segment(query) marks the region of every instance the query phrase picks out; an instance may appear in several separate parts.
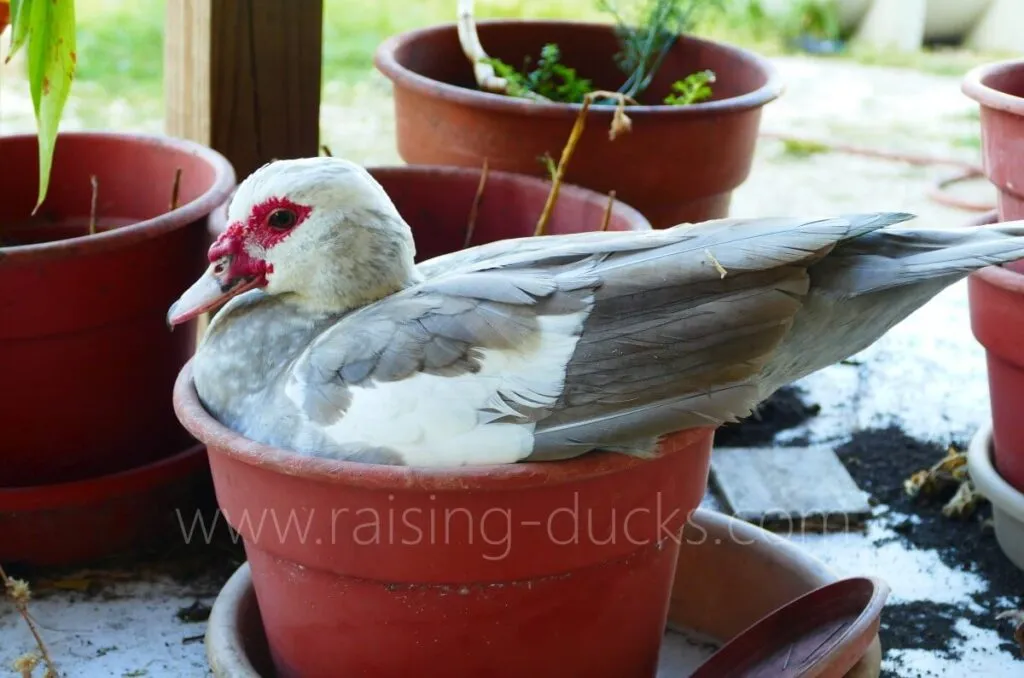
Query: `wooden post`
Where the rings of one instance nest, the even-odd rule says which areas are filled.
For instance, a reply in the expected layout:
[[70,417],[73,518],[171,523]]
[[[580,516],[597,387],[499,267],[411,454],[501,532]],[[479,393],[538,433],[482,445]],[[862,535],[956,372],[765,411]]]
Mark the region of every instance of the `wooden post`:
[[166,133],[198,141],[224,154],[234,166],[240,181],[269,160],[318,155],[322,40],[323,0],[166,0],[165,65]]

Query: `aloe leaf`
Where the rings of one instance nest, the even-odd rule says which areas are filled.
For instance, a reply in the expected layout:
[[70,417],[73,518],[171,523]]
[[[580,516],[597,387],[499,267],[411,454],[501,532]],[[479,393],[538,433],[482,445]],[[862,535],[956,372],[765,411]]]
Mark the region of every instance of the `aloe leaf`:
[[5,63],[9,62],[13,56],[17,53],[24,44],[28,34],[29,22],[31,11],[32,0],[11,0],[9,9],[10,13],[11,38],[10,47]]
[[28,78],[38,130],[39,166],[39,192],[34,212],[44,202],[48,189],[53,156],[60,121],[74,77],[76,62],[76,44],[74,0],[14,0],[13,8],[15,24],[13,40],[27,41]]

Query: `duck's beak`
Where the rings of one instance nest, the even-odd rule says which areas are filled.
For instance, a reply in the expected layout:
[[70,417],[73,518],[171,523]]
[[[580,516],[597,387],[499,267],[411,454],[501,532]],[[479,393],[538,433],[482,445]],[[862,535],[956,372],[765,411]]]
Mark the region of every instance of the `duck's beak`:
[[210,266],[199,279],[182,294],[169,308],[166,318],[169,327],[184,323],[226,302],[233,297],[258,286],[259,282],[258,278],[248,278],[238,277],[226,279],[217,275],[217,263]]

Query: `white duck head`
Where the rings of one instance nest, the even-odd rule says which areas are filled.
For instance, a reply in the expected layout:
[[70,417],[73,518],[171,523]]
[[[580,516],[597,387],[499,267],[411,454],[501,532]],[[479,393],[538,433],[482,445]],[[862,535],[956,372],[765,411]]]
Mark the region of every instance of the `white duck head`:
[[172,326],[186,322],[244,292],[258,288],[268,294],[284,296],[311,314],[340,313],[396,292],[419,278],[414,266],[415,248],[411,231],[380,184],[364,168],[340,158],[318,157],[276,161],[259,168],[240,184],[229,206],[227,227],[208,250],[209,268],[169,309],[166,320]]

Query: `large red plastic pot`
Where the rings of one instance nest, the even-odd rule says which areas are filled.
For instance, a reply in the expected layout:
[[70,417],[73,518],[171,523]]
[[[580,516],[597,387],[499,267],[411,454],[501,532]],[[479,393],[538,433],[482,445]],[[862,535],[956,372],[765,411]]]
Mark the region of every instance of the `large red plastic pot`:
[[969,276],[968,289],[972,329],[976,339],[986,348],[988,377],[993,425],[994,464],[1000,475],[1016,489],[1024,493],[1024,338],[1024,262],[1018,261],[1003,267],[986,267]]
[[[780,96],[783,88],[770,62],[757,55],[731,46],[686,36],[671,49],[639,105],[627,108],[633,130],[613,141],[608,138],[613,107],[594,107],[567,170],[566,181],[606,194],[613,189],[621,199],[637,208],[656,228],[728,216],[731,192],[745,181],[751,168],[763,106]],[[557,161],[576,119],[580,105],[539,103],[481,91],[475,87],[472,68],[461,49],[455,24],[410,31],[388,39],[376,50],[376,67],[393,82],[399,154],[406,162],[481,167],[486,158],[491,168],[539,176],[549,171],[540,159],[546,154]],[[479,37],[488,54],[518,67],[528,55],[535,60],[546,43],[558,43],[564,62],[594,82],[595,87],[614,90],[626,79],[613,60],[619,48],[613,26],[599,23],[515,20],[479,22]],[[713,100],[687,106],[663,105],[673,82],[705,68],[716,72]]]
[[[683,523],[702,498],[706,486],[713,431],[692,430],[669,437],[657,458],[645,461],[613,453],[592,453],[571,461],[446,469],[390,467],[304,457],[247,440],[222,426],[201,407],[187,366],[178,379],[174,396],[177,415],[192,434],[207,444],[218,501],[226,519],[242,536],[278,677],[407,676],[440,671],[448,675],[625,678],[655,675]],[[419,251],[428,256],[460,248],[479,174],[476,170],[410,167],[372,169],[413,229]],[[530,234],[547,194],[547,181],[492,172],[478,218],[479,242]],[[601,209],[583,221],[579,202],[601,205],[604,196],[574,188],[562,193],[551,233],[599,229]],[[611,225],[615,228],[646,228],[643,218],[625,207]]]
[[[1018,490],[1024,491],[1024,339],[1024,260],[999,267],[988,267],[971,274],[968,282],[972,329],[978,341],[985,345],[993,422],[994,461],[997,471]],[[1024,59],[986,65],[972,70],[965,78],[962,91],[980,104],[984,172],[999,191],[998,216],[1000,221],[1024,219]]]
[[[111,133],[63,133],[57,141],[48,196],[36,216],[31,216],[37,195],[38,155],[36,135],[0,136],[0,155],[6,170],[0,185],[0,361],[5,406],[0,409],[0,487],[22,487],[76,481],[127,470],[186,451],[193,442],[176,420],[169,396],[177,373],[194,350],[195,327],[191,325],[169,333],[165,321],[166,307],[203,271],[209,220],[217,217],[235,183],[234,171],[226,158],[199,144],[173,138]],[[97,233],[88,236],[93,174],[98,178]],[[175,173],[182,169],[178,209],[170,210]]]

